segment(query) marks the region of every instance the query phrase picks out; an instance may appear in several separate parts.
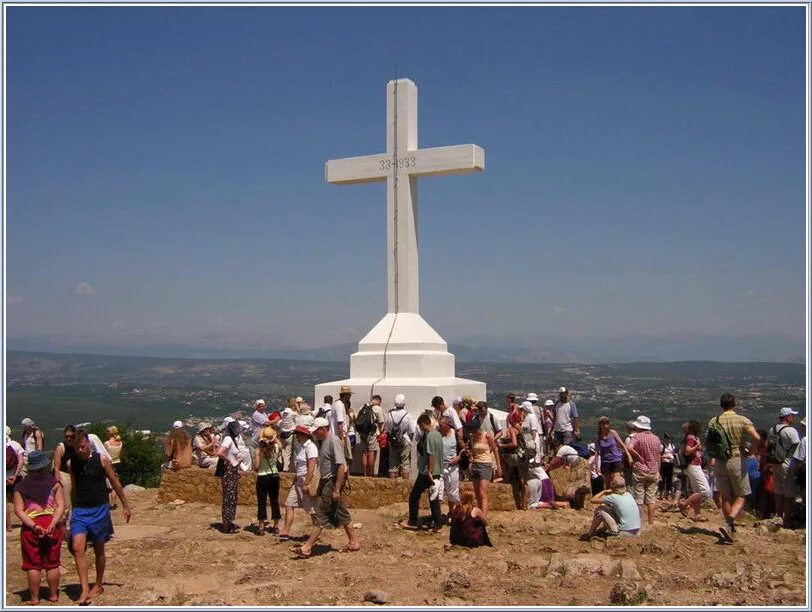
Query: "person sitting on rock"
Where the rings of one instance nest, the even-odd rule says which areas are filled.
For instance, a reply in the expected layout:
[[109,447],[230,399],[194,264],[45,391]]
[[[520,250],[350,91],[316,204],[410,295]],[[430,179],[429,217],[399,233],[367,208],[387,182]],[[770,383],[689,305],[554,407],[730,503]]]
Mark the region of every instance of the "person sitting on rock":
[[191,467],[192,461],[192,450],[191,443],[181,420],[174,422],[171,430],[166,440],[165,449],[166,462],[163,466],[167,469],[178,470]]
[[217,461],[217,457],[216,452],[220,445],[219,440],[215,437],[212,425],[207,422],[201,422],[198,427],[198,432],[195,436],[192,443],[193,451],[198,466],[208,469],[216,467]]
[[592,522],[588,531],[581,535],[581,540],[588,540],[600,530],[604,531],[607,536],[634,536],[639,534],[641,524],[640,511],[634,497],[627,491],[625,480],[621,477],[615,476],[610,488],[603,491],[594,496],[591,500],[593,504],[599,504],[594,513]]

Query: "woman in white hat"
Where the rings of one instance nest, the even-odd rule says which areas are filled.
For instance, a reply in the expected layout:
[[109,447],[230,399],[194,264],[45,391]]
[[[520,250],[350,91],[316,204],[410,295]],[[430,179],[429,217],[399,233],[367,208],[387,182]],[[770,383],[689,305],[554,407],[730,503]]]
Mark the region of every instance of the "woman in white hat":
[[[296,451],[293,458],[294,472],[294,480],[285,502],[285,517],[283,526],[278,535],[280,541],[286,541],[290,539],[290,529],[293,523],[295,508],[302,508],[311,518],[314,513],[314,501],[310,494],[309,488],[311,483],[315,478],[315,474],[318,457],[318,450],[312,439],[311,429],[303,425],[295,427],[294,433],[297,443],[295,447]],[[316,418],[312,427],[327,427],[330,423],[323,418]]]

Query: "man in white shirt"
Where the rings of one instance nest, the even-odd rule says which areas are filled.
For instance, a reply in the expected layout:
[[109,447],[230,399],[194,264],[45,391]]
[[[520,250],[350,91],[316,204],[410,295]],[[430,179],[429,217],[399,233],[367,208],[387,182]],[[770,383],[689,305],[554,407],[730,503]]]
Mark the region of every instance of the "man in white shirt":
[[256,439],[259,431],[269,423],[268,416],[265,412],[266,408],[265,402],[262,398],[255,401],[255,410],[251,418],[251,429],[252,437]]
[[462,448],[463,444],[463,432],[462,423],[456,410],[445,405],[444,400],[441,396],[436,396],[430,401],[434,412],[434,416],[438,423],[442,417],[447,417],[455,433],[458,447]]
[[384,425],[384,430],[387,434],[389,450],[389,478],[401,477],[405,479],[409,479],[411,467],[410,463],[412,438],[414,431],[414,424],[410,415],[406,409],[406,402],[404,394],[398,394],[395,399],[393,409],[387,414]]
[[521,404],[520,408],[525,414],[522,424],[522,434],[524,437],[527,448],[530,453],[530,463],[540,462],[543,451],[543,439],[541,433],[541,426],[530,401],[526,401]]
[[330,423],[331,433],[335,434],[343,443],[346,439],[348,428],[346,406],[350,401],[352,394],[351,386],[345,385],[339,389],[339,399],[333,403],[330,415]]
[[324,418],[330,421],[330,414],[332,410],[333,399],[333,395],[325,395],[323,399],[323,405],[318,408],[314,408],[312,413],[315,418]]

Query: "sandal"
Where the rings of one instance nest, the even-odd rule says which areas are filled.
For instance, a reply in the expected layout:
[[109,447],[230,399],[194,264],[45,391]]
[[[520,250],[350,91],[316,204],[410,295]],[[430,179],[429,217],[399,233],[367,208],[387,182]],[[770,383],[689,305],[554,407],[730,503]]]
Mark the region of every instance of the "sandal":
[[299,558],[308,558],[312,556],[312,551],[304,551],[301,546],[297,546],[292,549],[292,552]]
[[287,534],[278,534],[278,540],[281,542],[285,542],[290,540],[290,536]]

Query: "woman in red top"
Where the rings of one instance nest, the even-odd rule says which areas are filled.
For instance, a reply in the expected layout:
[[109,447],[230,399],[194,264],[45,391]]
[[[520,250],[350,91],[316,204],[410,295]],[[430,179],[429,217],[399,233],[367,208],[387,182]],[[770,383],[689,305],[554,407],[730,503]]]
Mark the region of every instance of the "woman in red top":
[[468,547],[493,546],[486,531],[487,520],[484,514],[474,503],[474,496],[472,492],[467,491],[462,494],[461,503],[455,507],[450,514],[451,523],[449,536],[451,544]]
[[683,424],[682,428],[685,435],[682,450],[683,457],[687,464],[684,471],[690,486],[692,493],[689,497],[679,502],[680,512],[686,517],[696,521],[704,522],[709,520],[705,517],[701,517],[701,507],[704,499],[711,499],[711,490],[706,476],[702,468],[702,458],[703,452],[700,437],[701,424],[696,419]]

